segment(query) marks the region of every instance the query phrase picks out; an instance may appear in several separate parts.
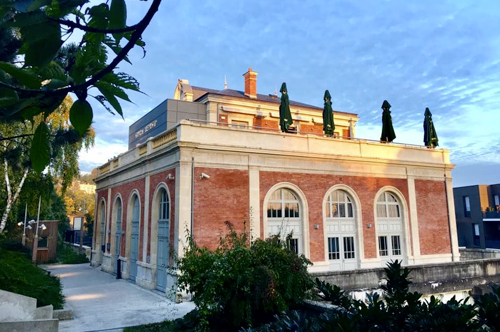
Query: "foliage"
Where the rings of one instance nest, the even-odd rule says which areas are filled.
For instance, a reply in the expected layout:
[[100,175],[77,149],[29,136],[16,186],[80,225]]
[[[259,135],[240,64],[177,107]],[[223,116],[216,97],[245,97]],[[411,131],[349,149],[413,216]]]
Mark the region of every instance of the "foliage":
[[17,252],[4,249],[0,249],[0,281],[0,289],[7,291],[16,293],[35,298],[37,299],[37,306],[53,305],[54,309],[61,309],[63,305],[64,299],[62,292],[62,287],[58,278],[49,275],[42,269],[32,264],[29,258],[27,258],[25,252]]
[[180,274],[178,281],[180,289],[193,293],[193,299],[199,310],[202,324],[206,327],[215,326],[229,330],[234,330],[242,326],[253,326],[267,320],[277,313],[299,304],[303,301],[313,284],[307,272],[307,266],[312,263],[303,256],[298,256],[288,246],[288,241],[280,242],[278,237],[272,237],[265,240],[260,240],[250,243],[249,236],[246,231],[239,233],[228,223],[229,233],[220,240],[218,248],[214,251],[199,247],[191,240],[183,258],[178,263]]
[[489,327],[493,331],[500,331],[500,286],[492,286],[492,292],[484,294],[479,296],[474,299],[477,306],[478,312],[478,318],[481,323]]
[[[30,159],[34,169],[40,172],[50,163],[49,156],[54,144],[46,129],[47,116],[59,112],[59,107],[69,93],[73,93],[77,98],[70,111],[70,120],[72,125],[78,132],[77,137],[81,137],[89,128],[93,118],[94,111],[88,102],[89,96],[94,98],[112,114],[117,113],[124,116],[119,100],[131,101],[125,91],[140,91],[138,82],[132,77],[116,70],[118,64],[123,60],[130,62],[126,55],[135,46],[145,48],[141,36],[160,6],[161,0],[153,0],[148,11],[140,22],[131,26],[126,26],[127,16],[126,2],[122,0],[101,1],[77,0],[28,0],[22,1],[0,0],[0,36],[6,36],[5,43],[7,47],[0,52],[0,122],[30,123],[35,124],[29,134],[33,137]],[[79,42],[72,44],[67,42],[75,31],[82,32]],[[34,121],[37,116],[43,117],[41,122]],[[113,53],[116,55],[112,60],[109,55]]]
[[87,257],[84,252],[78,252],[72,248],[68,245],[64,244],[58,246],[57,251],[57,259],[60,263],[65,264],[76,264],[89,263],[89,261]]

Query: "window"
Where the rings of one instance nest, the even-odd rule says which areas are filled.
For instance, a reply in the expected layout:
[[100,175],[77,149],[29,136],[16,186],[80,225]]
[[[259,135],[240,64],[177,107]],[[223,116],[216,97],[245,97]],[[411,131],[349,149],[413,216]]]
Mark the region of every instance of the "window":
[[164,189],[162,189],[160,198],[159,211],[159,219],[162,220],[169,220],[169,208],[170,210],[169,202],[166,190]]
[[343,238],[344,250],[344,258],[347,259],[354,259],[355,257],[354,238],[355,237],[345,237]]
[[330,194],[326,203],[326,216],[330,218],[354,218],[353,205],[352,200],[347,193],[341,190],[337,190]]
[[340,259],[340,253],[339,242],[339,238],[337,237],[329,237],[328,240],[329,260],[336,260]]
[[38,241],[38,248],[47,248],[48,246],[48,237],[46,236],[42,237],[40,237]]
[[387,237],[385,236],[379,236],[379,255],[382,256],[388,256],[388,250]]
[[298,256],[299,251],[298,244],[298,239],[294,238],[290,238],[288,242],[289,249],[296,253]]
[[400,256],[401,254],[401,247],[400,236],[391,236],[392,254],[394,256]]
[[382,218],[401,218],[400,206],[398,201],[396,197],[392,194],[388,192],[384,192],[379,198],[377,202],[377,217]]
[[496,206],[500,205],[500,196],[498,195],[494,195],[494,205]]
[[472,224],[473,230],[473,240],[474,246],[480,246],[480,231],[479,224]]
[[290,190],[286,189],[278,189],[270,197],[267,210],[267,214],[268,218],[300,218],[299,204],[298,200],[295,196]]
[[245,121],[236,120],[232,120],[231,122],[231,126],[237,128],[247,128],[249,125],[249,123]]
[[464,209],[464,215],[466,218],[470,218],[471,217],[470,200],[469,196],[465,196],[463,197]]

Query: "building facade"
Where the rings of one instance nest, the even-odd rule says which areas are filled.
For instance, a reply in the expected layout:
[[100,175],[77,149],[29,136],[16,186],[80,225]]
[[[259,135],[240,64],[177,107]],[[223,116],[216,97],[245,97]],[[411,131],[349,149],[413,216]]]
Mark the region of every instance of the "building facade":
[[493,185],[477,185],[454,188],[454,198],[457,224],[459,245],[468,248],[479,248],[484,249],[489,248],[500,249],[500,183]]
[[290,101],[295,132],[284,133],[279,130],[279,98],[274,95],[260,95],[256,91],[257,74],[250,69],[245,75],[245,91],[224,89],[219,91],[190,86],[188,80],[179,80],[173,99],[168,99],[130,127],[129,151],[114,158],[98,169],[93,265],[102,265],[103,270],[116,274],[117,260],[121,261],[122,275],[145,287],[168,291],[175,284],[175,274],[169,269],[173,264],[172,253],[182,256],[189,235],[199,244],[215,250],[219,239],[227,230],[225,222],[230,221],[236,229],[243,229],[245,221],[253,238],[264,238],[276,234],[292,234],[291,245],[297,253],[303,254],[313,262],[312,271],[350,270],[384,266],[390,259],[400,259],[407,265],[455,261],[459,258],[451,175],[452,166],[447,150],[400,144],[388,144],[355,138],[357,114],[335,111],[335,137],[324,137],[322,129],[322,108]]

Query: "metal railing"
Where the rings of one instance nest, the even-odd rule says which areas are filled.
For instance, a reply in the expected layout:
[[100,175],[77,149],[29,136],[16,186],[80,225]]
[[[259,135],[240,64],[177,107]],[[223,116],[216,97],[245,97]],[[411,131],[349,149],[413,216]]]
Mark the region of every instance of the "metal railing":
[[483,218],[486,219],[500,219],[500,211],[487,211],[483,212]]

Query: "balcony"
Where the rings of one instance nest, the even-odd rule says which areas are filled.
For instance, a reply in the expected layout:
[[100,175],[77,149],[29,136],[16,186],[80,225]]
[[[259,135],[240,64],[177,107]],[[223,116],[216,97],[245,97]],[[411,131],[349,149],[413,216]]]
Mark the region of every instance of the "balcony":
[[500,211],[487,211],[483,212],[483,220],[492,219],[498,219],[496,220],[500,221]]

